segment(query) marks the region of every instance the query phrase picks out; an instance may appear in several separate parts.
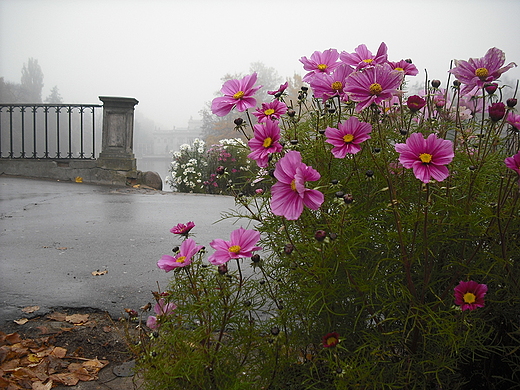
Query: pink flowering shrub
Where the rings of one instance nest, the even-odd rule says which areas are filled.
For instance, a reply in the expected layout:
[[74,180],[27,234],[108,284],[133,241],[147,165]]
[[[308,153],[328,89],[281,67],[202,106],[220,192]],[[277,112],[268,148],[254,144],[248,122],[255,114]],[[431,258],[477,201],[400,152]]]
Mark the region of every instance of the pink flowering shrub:
[[[520,206],[520,141],[515,86],[505,86],[499,77],[516,64],[505,62],[505,53],[494,47],[481,58],[456,61],[445,81],[427,80],[420,90],[408,90],[409,80],[428,64],[415,67],[410,60],[392,59],[390,50],[383,42],[375,52],[361,44],[352,51],[324,50],[301,58],[306,81],[295,100],[286,99],[286,85],[271,93],[273,102],[253,107],[254,77],[235,81],[222,90],[229,96],[213,101],[218,113],[251,110],[248,122],[234,122],[247,139],[246,153],[253,168],[244,173],[250,190],[236,195],[237,208],[223,215],[241,222],[229,239],[218,235],[206,246],[208,255],[192,241],[159,263],[174,276],[167,291],[176,308],[162,323],[140,364],[152,388],[193,389],[477,389],[505,389],[520,384]],[[220,163],[214,167],[221,174],[229,168]]]

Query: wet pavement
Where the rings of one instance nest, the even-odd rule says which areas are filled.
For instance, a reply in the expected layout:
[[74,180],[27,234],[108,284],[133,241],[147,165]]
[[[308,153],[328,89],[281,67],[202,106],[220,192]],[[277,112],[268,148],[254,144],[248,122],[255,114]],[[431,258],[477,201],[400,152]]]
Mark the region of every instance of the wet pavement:
[[0,176],[0,323],[24,317],[21,309],[28,306],[40,306],[39,314],[48,312],[50,308],[65,307],[90,307],[107,311],[116,318],[122,315],[125,308],[137,308],[152,300],[151,291],[167,287],[169,275],[157,268],[156,262],[164,254],[170,254],[173,247],[180,244],[180,240],[168,231],[178,223],[195,222],[194,239],[211,250],[208,243],[215,238],[229,239],[229,233],[240,226],[235,220],[229,219],[216,223],[221,217],[221,213],[232,209],[235,205],[233,197],[192,194],[184,194],[78,183],[37,180],[14,177]]

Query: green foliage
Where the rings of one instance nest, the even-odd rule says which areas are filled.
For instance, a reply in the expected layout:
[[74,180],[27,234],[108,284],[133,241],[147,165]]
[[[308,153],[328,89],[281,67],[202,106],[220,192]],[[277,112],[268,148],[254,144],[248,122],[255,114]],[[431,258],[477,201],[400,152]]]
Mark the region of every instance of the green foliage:
[[192,145],[187,144],[181,145],[180,150],[173,153],[173,159],[170,169],[169,183],[172,189],[178,192],[185,192],[219,194],[235,194],[243,191],[250,192],[249,178],[257,169],[247,157],[249,151],[243,141],[239,139],[224,139],[206,149],[204,141],[196,139]]
[[[401,102],[394,106],[370,107],[357,114],[353,104],[331,99],[326,107],[319,101],[307,98],[303,90],[294,117],[282,117],[284,149],[300,151],[303,161],[321,173],[321,179],[313,185],[326,196],[318,211],[305,208],[299,220],[290,221],[271,213],[269,190],[236,197],[238,207],[224,217],[249,219],[261,233],[262,259],[250,265],[240,260],[225,274],[199,260],[175,273],[167,292],[179,308],[159,330],[159,337],[150,339],[140,365],[150,389],[506,389],[520,384],[519,318],[520,306],[519,187],[517,173],[506,168],[503,160],[519,151],[518,132],[508,127],[505,119],[493,121],[481,112],[461,118],[462,108],[432,107],[432,99],[440,91],[430,87],[425,96],[430,110],[414,114]],[[410,169],[400,167],[394,145],[403,142],[416,131],[425,135],[433,133],[454,143],[455,157],[448,167],[451,175],[442,182],[421,183]],[[323,130],[353,115],[373,126],[371,138],[363,143],[361,152],[339,159],[332,155]],[[454,304],[454,289],[460,281],[472,280],[488,286],[484,308],[464,311]],[[330,332],[338,332],[340,344],[325,349],[321,339]],[[255,185],[268,189],[277,180],[265,173]],[[477,98],[494,103],[499,96],[482,94]],[[274,168],[283,154],[273,157],[268,168]],[[326,232],[324,240],[315,239],[318,230]],[[454,103],[459,89],[453,88]]]

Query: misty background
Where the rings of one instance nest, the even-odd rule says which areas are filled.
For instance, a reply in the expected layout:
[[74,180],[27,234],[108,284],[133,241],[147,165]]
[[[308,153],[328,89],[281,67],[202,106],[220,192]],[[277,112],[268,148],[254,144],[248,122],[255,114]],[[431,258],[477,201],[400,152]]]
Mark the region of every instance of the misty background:
[[[169,0],[0,0],[0,74],[3,99],[38,99],[38,96],[22,96],[23,75],[32,65],[34,73],[41,69],[42,83],[39,101],[100,104],[98,96],[121,96],[137,98],[134,148],[140,170],[154,170],[166,176],[170,150],[199,136],[208,137],[215,120],[208,112],[208,104],[218,93],[224,80],[258,71],[265,90],[276,88],[288,79],[295,85],[305,73],[298,59],[329,48],[351,52],[362,42],[374,53],[383,40],[387,45],[390,62],[410,58],[421,72],[408,83],[417,87],[424,83],[426,68],[430,79],[438,79],[445,83],[451,60],[483,56],[490,47],[497,47],[506,53],[506,63],[513,61],[520,64],[520,46],[518,42],[518,17],[520,13],[520,0],[410,0],[363,0],[330,0],[326,1],[294,0]],[[513,68],[502,77],[503,82],[512,86],[520,76],[520,68]],[[209,137],[209,142],[230,135],[229,131]],[[15,90],[14,94],[5,93],[6,89]]]

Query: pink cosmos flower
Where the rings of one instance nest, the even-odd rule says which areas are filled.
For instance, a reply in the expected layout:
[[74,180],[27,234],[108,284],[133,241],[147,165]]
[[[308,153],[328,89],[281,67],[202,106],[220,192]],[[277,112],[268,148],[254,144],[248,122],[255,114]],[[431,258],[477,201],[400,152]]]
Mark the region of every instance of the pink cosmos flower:
[[484,297],[486,294],[488,289],[487,285],[478,283],[474,281],[469,281],[465,282],[461,281],[458,286],[454,287],[455,304],[461,306],[461,310],[473,310],[480,307],[484,307]]
[[327,100],[334,96],[339,96],[343,101],[348,101],[348,96],[344,93],[344,88],[346,84],[347,77],[353,72],[352,68],[346,65],[341,65],[335,69],[333,73],[329,74],[325,74],[325,73],[317,75],[310,81],[310,85],[313,90],[315,97]]
[[406,60],[402,60],[398,62],[389,62],[389,63],[392,68],[392,69],[400,71],[404,73],[404,75],[415,76],[419,73],[416,67],[413,63],[409,62]]
[[253,230],[247,230],[242,228],[242,227],[231,232],[230,241],[225,241],[222,239],[216,239],[210,242],[210,246],[216,250],[208,259],[209,262],[214,265],[221,265],[227,263],[229,260],[234,259],[251,257],[254,251],[261,250],[262,248],[256,245],[260,237],[260,232]]
[[421,133],[414,133],[407,139],[405,144],[400,143],[395,145],[395,150],[400,153],[399,160],[402,165],[407,169],[412,168],[415,176],[424,183],[428,183],[431,177],[438,181],[443,181],[449,175],[449,171],[445,165],[450,163],[454,156],[452,141],[437,138],[436,134],[430,134],[426,140]]
[[262,107],[258,109],[252,114],[257,117],[258,122],[262,123],[268,121],[268,119],[273,119],[271,120],[279,119],[281,115],[285,114],[287,111],[287,105],[284,103],[277,100],[273,100],[272,102],[266,103],[262,103]]
[[311,55],[310,59],[307,59],[307,57],[303,57],[299,60],[304,66],[305,70],[310,71],[303,77],[302,81],[309,82],[313,79],[316,74],[328,74],[334,71],[341,63],[337,61],[339,57],[339,52],[335,49],[329,49],[322,52],[316,51]]
[[348,78],[344,91],[349,95],[350,99],[357,102],[356,111],[358,112],[369,106],[373,103],[378,104],[384,100],[391,99],[393,95],[397,93],[400,85],[403,79],[403,73],[392,69],[387,63],[383,65],[379,65],[356,72],[352,73]]
[[265,168],[268,164],[269,154],[273,153],[277,153],[282,150],[282,146],[279,142],[280,138],[280,129],[277,121],[268,121],[264,124],[258,124],[253,126],[254,132],[254,137],[247,142],[252,152],[248,156],[248,158],[256,160],[258,167]]
[[507,117],[507,123],[508,123],[514,127],[515,129],[520,130],[520,115],[514,114],[513,112],[509,112],[508,116]]
[[276,97],[281,95],[288,87],[288,82],[284,82],[286,83],[280,85],[280,87],[276,90],[272,91],[268,91],[266,92],[270,95],[274,95]]
[[218,97],[213,100],[211,108],[214,114],[221,117],[227,115],[235,107],[240,113],[247,109],[256,105],[256,99],[252,96],[263,86],[254,86],[257,80],[257,74],[254,73],[239,80],[237,79],[228,80],[223,85],[221,91],[224,95],[223,97]]
[[362,142],[372,137],[368,135],[372,130],[372,126],[370,123],[360,122],[357,117],[352,116],[344,122],[339,124],[337,129],[335,128],[327,127],[325,134],[327,138],[326,142],[331,144],[334,146],[331,152],[337,158],[344,158],[347,153],[354,154],[358,153],[361,149],[359,145]]
[[284,157],[277,162],[274,175],[278,182],[273,185],[271,189],[272,196],[271,201],[271,207],[273,214],[283,216],[289,220],[297,220],[302,213],[305,206],[316,211],[324,201],[324,196],[320,191],[306,188],[306,182],[319,180],[321,176],[316,170],[301,162],[301,154],[296,151],[289,151]]
[[335,347],[339,342],[339,334],[336,332],[332,332],[327,334],[322,338],[322,344],[324,348],[328,348]]
[[354,67],[358,70],[376,65],[377,64],[383,64],[387,63],[387,48],[386,44],[382,41],[375,56],[367,48],[365,44],[361,44],[356,48],[354,53],[341,52],[340,56],[340,60],[346,64]]
[[179,267],[184,267],[188,265],[192,262],[192,257],[204,246],[198,246],[193,239],[189,238],[182,242],[178,253],[175,257],[167,255],[163,255],[157,263],[158,268],[165,270],[167,272]]
[[413,95],[409,97],[408,98],[406,103],[411,112],[416,112],[423,108],[426,104],[426,100],[421,97],[417,95]]
[[515,171],[520,175],[520,152],[518,152],[518,153],[511,157],[507,157],[504,161],[507,167]]
[[151,329],[155,329],[159,328],[160,324],[158,317],[169,315],[178,307],[173,303],[166,303],[164,299],[161,298],[154,307],[154,311],[157,316],[149,316],[146,323],[147,327]]
[[493,47],[488,50],[484,57],[480,58],[470,58],[469,61],[459,60],[455,60],[455,67],[448,72],[452,73],[464,86],[461,91],[463,94],[475,87],[481,88],[486,84],[499,78],[502,74],[516,65],[514,61],[503,67],[505,60],[505,53],[497,48]]
[[171,229],[170,230],[171,233],[180,235],[187,236],[188,234],[195,226],[194,222],[191,221],[186,224],[179,223]]

